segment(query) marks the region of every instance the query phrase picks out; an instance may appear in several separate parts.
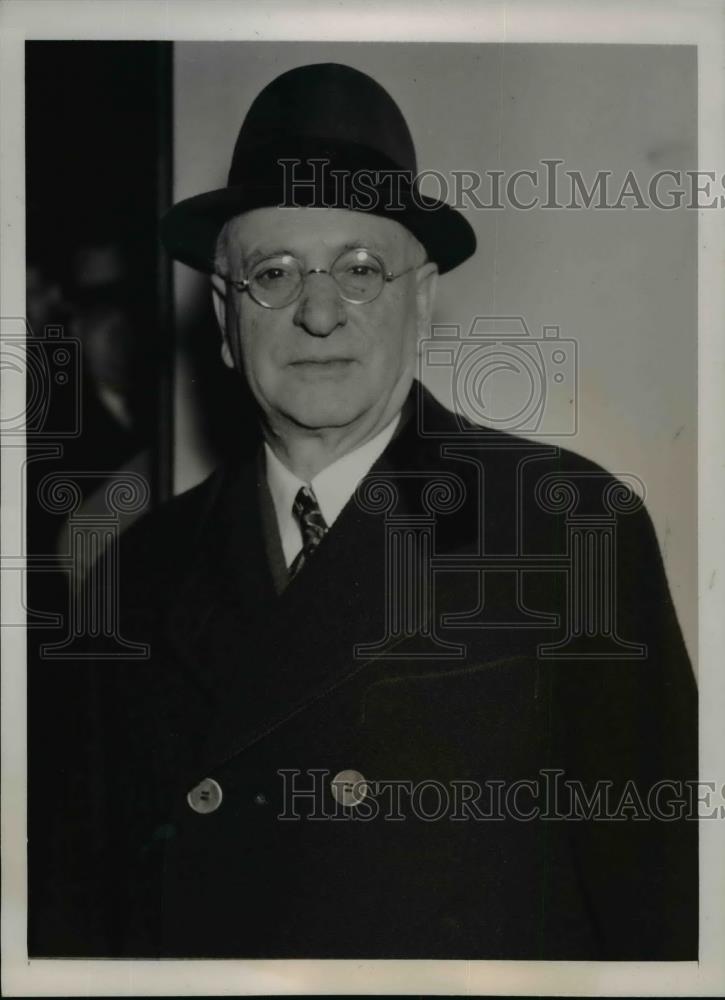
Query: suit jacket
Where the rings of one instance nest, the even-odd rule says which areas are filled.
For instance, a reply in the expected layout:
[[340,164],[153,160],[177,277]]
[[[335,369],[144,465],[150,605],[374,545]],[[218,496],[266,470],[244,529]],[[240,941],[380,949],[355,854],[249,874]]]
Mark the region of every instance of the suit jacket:
[[[262,472],[255,461],[229,465],[127,531],[119,552],[122,636],[150,645],[149,659],[102,658],[76,665],[63,752],[53,764],[53,814],[41,821],[51,832],[53,862],[43,904],[31,912],[31,953],[105,956],[576,959],[695,959],[697,954],[697,830],[686,809],[667,821],[651,814],[650,790],[667,779],[666,801],[697,775],[696,692],[651,523],[623,486],[592,463],[569,452],[493,431],[481,438],[415,385],[418,405],[299,575],[279,594],[273,582],[260,502]],[[371,783],[363,806],[340,806],[331,790],[335,775],[353,769]],[[200,812],[189,803],[189,792],[212,787],[215,808]],[[580,625],[602,600],[604,639]],[[617,817],[604,819],[595,795],[606,792]]]

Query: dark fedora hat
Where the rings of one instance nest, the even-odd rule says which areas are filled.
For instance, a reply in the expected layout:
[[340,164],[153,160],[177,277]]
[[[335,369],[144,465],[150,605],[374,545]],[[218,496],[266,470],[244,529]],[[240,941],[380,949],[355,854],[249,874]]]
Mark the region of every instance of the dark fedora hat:
[[324,63],[295,68],[274,79],[255,99],[242,125],[233,154],[227,186],[177,203],[161,220],[161,238],[171,256],[199,270],[213,272],[218,233],[228,219],[256,208],[282,206],[342,208],[373,213],[396,220],[414,234],[444,274],[475,253],[476,236],[464,216],[442,201],[422,195],[418,187],[415,147],[402,113],[387,91],[368,75],[342,64]]

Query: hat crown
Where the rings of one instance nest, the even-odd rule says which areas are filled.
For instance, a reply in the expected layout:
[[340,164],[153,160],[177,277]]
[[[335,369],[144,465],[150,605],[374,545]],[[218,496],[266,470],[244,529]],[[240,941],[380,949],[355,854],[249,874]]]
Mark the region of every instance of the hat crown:
[[264,150],[276,149],[281,157],[298,148],[303,155],[323,155],[330,152],[333,168],[342,148],[355,149],[357,166],[376,168],[386,165],[393,169],[417,172],[415,148],[406,122],[397,104],[384,88],[365,73],[342,64],[322,63],[295,68],[276,78],[261,91],[251,106],[244,121],[235,146],[229,177],[230,185],[245,176],[245,160]]

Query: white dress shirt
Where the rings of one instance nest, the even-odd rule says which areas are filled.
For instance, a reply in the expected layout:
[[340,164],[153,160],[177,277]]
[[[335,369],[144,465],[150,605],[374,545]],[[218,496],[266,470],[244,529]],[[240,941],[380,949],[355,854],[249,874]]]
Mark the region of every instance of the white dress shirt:
[[284,556],[288,568],[302,547],[302,537],[299,525],[292,512],[293,502],[300,488],[309,485],[313,490],[328,528],[332,526],[360,482],[380,456],[392,438],[400,419],[399,413],[381,432],[361,446],[326,467],[308,483],[300,479],[285,466],[265,441],[266,476],[274,507]]

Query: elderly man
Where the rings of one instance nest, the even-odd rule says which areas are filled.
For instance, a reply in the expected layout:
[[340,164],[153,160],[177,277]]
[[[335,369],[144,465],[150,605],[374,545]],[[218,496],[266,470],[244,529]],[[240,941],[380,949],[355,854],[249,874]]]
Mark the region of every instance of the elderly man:
[[400,110],[376,82],[350,67],[328,64],[294,69],[271,83],[254,102],[238,137],[227,187],[175,205],[164,221],[163,238],[173,256],[210,274],[225,364],[237,370],[253,398],[261,432],[256,458],[233,462],[129,531],[120,548],[122,635],[149,646],[150,659],[131,662],[99,658],[88,670],[88,737],[82,757],[67,768],[87,797],[66,793],[80,815],[64,835],[73,931],[55,951],[113,956],[574,959],[695,959],[697,952],[697,841],[685,787],[696,775],[696,693],[649,518],[630,493],[590,461],[500,432],[479,433],[428,395],[414,379],[418,341],[428,332],[438,277],[474,253],[473,232],[460,214],[416,190],[414,149]]

